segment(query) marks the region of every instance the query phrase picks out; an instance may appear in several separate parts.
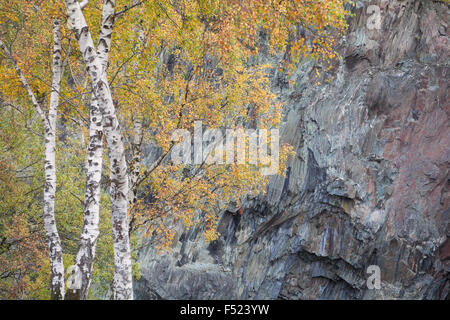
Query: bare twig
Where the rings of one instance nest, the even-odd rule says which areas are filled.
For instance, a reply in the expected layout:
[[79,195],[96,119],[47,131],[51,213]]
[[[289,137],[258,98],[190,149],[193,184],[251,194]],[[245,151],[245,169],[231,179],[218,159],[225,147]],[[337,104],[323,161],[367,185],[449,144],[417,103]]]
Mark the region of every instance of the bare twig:
[[79,201],[80,201],[80,202],[84,207],[84,201],[77,196],[77,195],[70,191],[69,192],[70,194]]
[[126,12],[133,8],[138,6],[144,3],[147,0],[143,0],[141,1],[140,1],[130,6],[125,6],[123,10],[120,11],[115,13],[114,17],[117,18],[115,17],[120,17],[122,15]]
[[48,126],[48,120],[46,116],[29,85],[28,82],[25,77],[17,63],[17,62],[9,50],[3,42],[4,41],[0,40],[0,47],[5,53],[7,58],[10,60],[14,67],[22,83],[26,90],[29,97],[42,119],[44,123],[44,125]]

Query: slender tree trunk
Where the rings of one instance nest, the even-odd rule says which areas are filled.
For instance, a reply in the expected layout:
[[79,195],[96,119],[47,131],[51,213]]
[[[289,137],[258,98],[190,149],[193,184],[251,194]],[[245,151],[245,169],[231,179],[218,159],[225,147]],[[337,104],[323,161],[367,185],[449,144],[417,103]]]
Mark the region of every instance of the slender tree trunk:
[[[103,116],[102,123],[105,136],[109,150],[110,164],[111,190],[110,190],[114,248],[115,270],[113,284],[113,299],[133,299],[132,280],[132,271],[130,245],[128,231],[128,218],[127,214],[128,204],[127,198],[128,192],[128,177],[123,140],[120,128],[107,79],[106,74],[103,70],[103,64],[98,54],[96,53],[91,34],[87,25],[79,3],[75,0],[65,0],[67,10],[70,22],[75,32],[81,52],[94,88],[95,95],[98,102],[100,110]],[[115,4],[113,0],[105,0],[104,5],[108,5]]]
[[64,298],[65,291],[64,280],[64,269],[61,243],[57,229],[54,213],[55,203],[56,177],[55,160],[55,136],[53,131],[46,127],[45,132],[45,176],[44,199],[44,212],[43,219],[48,242],[51,271],[50,285],[51,289],[51,299],[60,300]]
[[52,85],[49,105],[48,118],[45,114],[18,65],[16,61],[4,43],[0,39],[0,46],[6,54],[14,66],[17,73],[32,103],[41,117],[44,129],[45,149],[44,176],[45,174],[44,199],[44,207],[43,218],[48,244],[51,272],[50,279],[51,299],[64,299],[65,292],[64,275],[64,268],[61,243],[56,225],[55,214],[56,172],[55,150],[56,140],[56,128],[57,110],[59,103],[59,96],[60,86],[63,70],[63,64],[61,55],[60,21],[54,21],[53,26],[53,39],[54,37],[53,56]]
[[89,140],[87,150],[87,165],[84,207],[84,220],[83,227],[80,239],[80,243],[76,258],[75,264],[72,270],[72,275],[71,279],[73,283],[69,285],[68,291],[66,295],[66,300],[82,300],[87,299],[92,278],[92,270],[95,257],[96,246],[99,234],[100,206],[100,188],[102,165],[103,141],[103,135],[101,122],[102,116],[97,101],[93,95],[91,102],[90,109]]
[[52,299],[63,299],[65,294],[64,275],[64,268],[62,252],[62,248],[55,220],[55,209],[56,177],[56,166],[55,155],[57,108],[59,104],[59,92],[63,69],[61,55],[60,25],[58,21],[54,21],[54,32],[53,67],[52,80],[52,86],[51,91],[47,125],[44,126],[45,132],[45,162],[44,166],[45,174],[44,201],[44,214],[43,218],[48,241],[51,270],[51,291]]
[[[129,205],[132,206],[137,203],[137,196],[138,182],[140,174],[141,165],[142,159],[142,152],[143,128],[142,121],[141,117],[138,115],[133,117],[133,136],[131,142],[131,161],[129,171],[130,175],[129,180],[129,192],[128,197]],[[141,26],[138,31],[139,36],[138,37],[140,45],[144,47],[145,45],[145,38],[144,33]],[[130,234],[133,228],[134,220],[134,215],[130,223]],[[139,52],[136,57],[139,58],[140,54]]]
[[128,197],[129,203],[130,205],[134,205],[137,201],[137,184],[139,177],[140,169],[142,158],[141,146],[142,140],[142,120],[138,117],[133,120],[133,139],[131,144],[132,158],[130,169],[129,185],[130,185]]
[[[75,286],[69,288],[66,299],[77,300],[83,300],[87,299],[92,278],[92,271],[96,250],[96,246],[99,234],[100,206],[100,188],[102,165],[103,141],[103,135],[102,116],[96,96],[92,94],[90,108],[89,141],[87,152],[87,170],[85,196],[84,216],[84,220],[80,244],[72,274]],[[103,5],[102,20],[102,26],[100,32],[99,41],[97,47],[97,54],[101,61],[103,69],[101,73],[106,73],[111,40],[111,36],[114,20],[114,1],[108,1]]]

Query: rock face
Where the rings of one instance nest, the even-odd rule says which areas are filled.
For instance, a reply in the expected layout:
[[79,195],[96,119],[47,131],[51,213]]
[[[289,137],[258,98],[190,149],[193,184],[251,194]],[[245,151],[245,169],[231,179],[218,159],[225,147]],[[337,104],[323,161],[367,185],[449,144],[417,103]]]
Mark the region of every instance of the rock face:
[[[450,236],[449,179],[450,144],[448,84],[449,74],[449,5],[438,1],[358,1],[347,35],[340,45],[342,59],[329,71],[322,70],[318,79],[314,69],[321,67],[312,63],[302,63],[291,77],[295,84],[289,86],[285,75],[273,74],[274,88],[286,104],[286,117],[282,132],[283,139],[295,147],[296,156],[290,161],[286,177],[273,177],[265,196],[248,202],[243,213],[227,211],[222,214],[219,226],[220,240],[206,245],[200,229],[185,230],[178,227],[178,241],[170,254],[158,255],[150,245],[139,252],[142,276],[134,285],[136,298],[141,299],[449,299]],[[366,283],[368,265],[380,266],[381,289],[369,289]],[[367,23],[372,17],[366,12],[370,3],[380,7],[381,29],[370,28]]]

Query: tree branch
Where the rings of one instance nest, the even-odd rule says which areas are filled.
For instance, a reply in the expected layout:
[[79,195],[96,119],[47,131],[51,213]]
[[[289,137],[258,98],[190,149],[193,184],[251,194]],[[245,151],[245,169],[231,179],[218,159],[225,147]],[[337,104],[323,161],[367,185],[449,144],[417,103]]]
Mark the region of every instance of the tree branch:
[[116,15],[113,16],[117,17],[120,17],[122,15],[126,12],[133,8],[142,4],[146,1],[145,0],[141,0],[143,1],[140,1],[130,6],[126,6],[120,11],[114,14]]
[[9,50],[0,38],[0,47],[5,53],[6,57],[10,60],[14,67],[22,83],[25,88],[30,99],[37,111],[41,117],[43,122],[44,122],[44,126],[48,126],[48,120],[46,116],[29,85],[17,62],[14,58]]
[[82,11],[88,4],[89,4],[90,0],[84,0],[80,2],[80,7]]

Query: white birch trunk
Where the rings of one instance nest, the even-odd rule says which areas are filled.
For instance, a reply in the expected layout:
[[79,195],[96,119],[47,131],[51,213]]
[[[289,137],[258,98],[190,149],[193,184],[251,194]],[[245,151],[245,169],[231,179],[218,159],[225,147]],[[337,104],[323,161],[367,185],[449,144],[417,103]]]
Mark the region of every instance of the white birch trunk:
[[51,266],[51,290],[53,299],[64,299],[65,292],[64,279],[64,268],[62,252],[62,248],[55,220],[55,210],[56,176],[56,163],[55,156],[57,108],[59,104],[59,97],[60,85],[63,71],[62,66],[61,51],[60,28],[59,21],[54,21],[54,39],[53,62],[52,84],[48,117],[48,125],[44,127],[45,133],[45,165],[44,163],[45,173],[44,202],[44,214],[43,218],[48,241]]
[[102,139],[103,135],[101,122],[102,116],[97,101],[93,95],[91,102],[90,110],[89,140],[87,150],[87,163],[84,208],[84,218],[83,227],[80,239],[80,243],[75,262],[71,276],[71,283],[68,284],[68,291],[66,297],[69,300],[83,300],[87,299],[92,278],[92,270],[95,257],[96,246],[99,234],[100,206],[100,189],[102,165],[103,141]]
[[[129,170],[130,174],[129,181],[129,192],[128,197],[129,205],[132,206],[136,204],[137,200],[137,195],[138,183],[142,159],[142,149],[141,151],[143,137],[143,133],[142,120],[138,114],[136,117],[133,117],[133,135],[131,143],[131,164]],[[145,41],[143,29],[139,28],[138,32],[139,36],[138,38],[141,45],[145,46]],[[134,216],[130,223],[130,233],[134,225]],[[136,58],[139,58],[140,54],[139,52]],[[133,3],[129,4],[133,6]]]
[[[80,300],[87,300],[92,277],[92,270],[95,257],[96,247],[99,234],[100,206],[100,187],[102,166],[103,140],[102,114],[100,111],[98,102],[95,95],[92,94],[90,108],[89,142],[87,150],[87,170],[85,196],[84,220],[79,249],[77,255],[71,278],[73,282],[68,291],[67,299]],[[108,62],[108,55],[110,50],[111,36],[114,20],[114,1],[109,1],[104,3],[102,15],[102,23],[97,50],[97,54],[101,61],[103,68],[102,72],[105,74]]]
[[142,158],[141,148],[142,138],[142,122],[140,118],[136,117],[133,122],[133,139],[131,144],[132,146],[132,159],[130,169],[129,186],[130,184],[128,199],[130,205],[134,205],[137,201],[137,184],[139,177],[140,169]]
[[[111,170],[110,174],[111,180],[111,188],[110,192],[111,202],[113,232],[114,250],[115,270],[113,284],[113,299],[133,299],[132,282],[132,271],[130,245],[128,231],[128,218],[127,214],[128,204],[127,198],[128,192],[128,179],[127,168],[122,137],[109,86],[102,62],[94,47],[92,37],[86,22],[79,3],[75,0],[65,0],[67,10],[70,23],[76,33],[76,37],[89,75],[91,79],[100,110],[103,116],[102,123],[104,132],[109,150]],[[114,1],[110,0],[105,0],[104,5],[114,7]]]
[[56,141],[56,130],[57,110],[59,103],[59,96],[60,86],[63,70],[63,64],[61,56],[60,21],[54,21],[53,26],[53,39],[54,37],[53,56],[52,85],[49,105],[48,118],[44,113],[21,70],[9,51],[0,39],[0,46],[5,52],[13,64],[32,102],[42,119],[44,128],[45,150],[44,173],[45,177],[44,196],[44,207],[43,218],[49,252],[51,272],[50,280],[51,298],[59,300],[64,298],[65,293],[64,276],[64,268],[61,244],[56,224],[55,215],[56,171],[55,151]]

